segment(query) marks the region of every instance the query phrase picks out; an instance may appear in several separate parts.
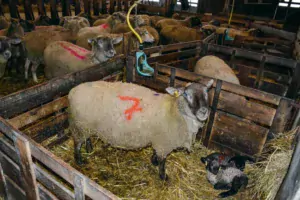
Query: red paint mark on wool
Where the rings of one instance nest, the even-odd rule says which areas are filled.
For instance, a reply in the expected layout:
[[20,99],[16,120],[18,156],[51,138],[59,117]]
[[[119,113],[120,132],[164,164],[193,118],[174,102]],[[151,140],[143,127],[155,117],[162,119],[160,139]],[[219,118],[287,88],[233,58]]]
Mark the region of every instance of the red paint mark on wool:
[[[90,51],[87,50],[76,45],[72,44],[68,44],[68,45],[67,47],[64,43],[60,42],[62,43],[59,43],[62,47],[68,51],[73,55],[78,58],[78,59],[83,60],[86,58],[86,54],[90,52]],[[80,51],[84,53],[84,55],[77,54],[79,53],[76,51]]]
[[100,28],[107,29],[109,27],[108,24],[103,24],[99,26]]
[[225,156],[224,155],[220,155],[219,158],[219,163],[220,165],[225,158]]
[[125,110],[124,114],[125,114],[127,120],[131,120],[132,118],[133,113],[135,112],[142,111],[142,109],[143,108],[139,107],[140,101],[140,99],[134,97],[124,96],[117,96],[121,99],[119,100],[126,101],[133,101],[134,103],[129,109]]

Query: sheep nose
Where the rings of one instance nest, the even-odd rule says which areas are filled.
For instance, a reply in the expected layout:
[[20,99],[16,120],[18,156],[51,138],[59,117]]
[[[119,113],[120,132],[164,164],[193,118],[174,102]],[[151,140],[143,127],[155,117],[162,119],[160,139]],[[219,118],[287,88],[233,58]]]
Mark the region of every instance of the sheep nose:
[[200,113],[202,114],[206,114],[208,111],[209,110],[205,107],[201,107],[199,110]]

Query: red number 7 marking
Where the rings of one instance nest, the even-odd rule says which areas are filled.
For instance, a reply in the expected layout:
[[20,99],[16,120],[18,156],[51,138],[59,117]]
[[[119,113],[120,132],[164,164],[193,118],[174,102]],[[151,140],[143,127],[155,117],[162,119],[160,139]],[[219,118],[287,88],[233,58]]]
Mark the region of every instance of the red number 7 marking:
[[132,116],[134,112],[142,111],[142,109],[143,108],[139,107],[140,101],[140,99],[134,97],[124,96],[117,96],[121,99],[119,100],[126,101],[132,101],[135,103],[130,108],[125,110],[124,114],[125,114],[127,120],[131,120],[132,118]]

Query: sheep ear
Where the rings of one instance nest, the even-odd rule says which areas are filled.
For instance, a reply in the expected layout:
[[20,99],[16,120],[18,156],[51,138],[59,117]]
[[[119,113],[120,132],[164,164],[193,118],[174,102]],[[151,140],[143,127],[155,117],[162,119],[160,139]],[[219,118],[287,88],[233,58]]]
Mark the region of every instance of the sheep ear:
[[113,44],[117,44],[120,43],[123,39],[123,37],[116,37],[118,38],[114,38],[112,41]]

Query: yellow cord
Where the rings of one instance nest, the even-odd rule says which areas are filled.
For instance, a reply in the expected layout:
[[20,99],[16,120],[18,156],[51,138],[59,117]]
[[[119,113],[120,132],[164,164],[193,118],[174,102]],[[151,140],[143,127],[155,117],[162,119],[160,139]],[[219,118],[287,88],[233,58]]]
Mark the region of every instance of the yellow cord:
[[234,8],[235,0],[233,0],[231,12],[229,20],[228,25],[230,25],[233,13]]
[[130,7],[130,8],[127,14],[127,23],[131,31],[135,34],[139,41],[141,45],[143,42],[141,38],[138,34],[133,28],[130,23],[130,14],[132,10],[136,5],[137,7],[137,5],[140,1],[140,0],[136,2]]

